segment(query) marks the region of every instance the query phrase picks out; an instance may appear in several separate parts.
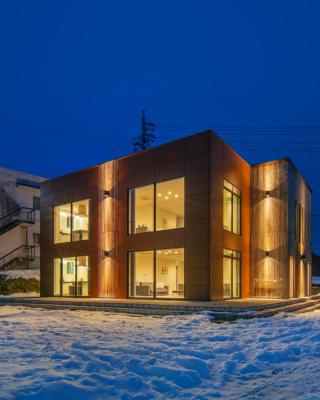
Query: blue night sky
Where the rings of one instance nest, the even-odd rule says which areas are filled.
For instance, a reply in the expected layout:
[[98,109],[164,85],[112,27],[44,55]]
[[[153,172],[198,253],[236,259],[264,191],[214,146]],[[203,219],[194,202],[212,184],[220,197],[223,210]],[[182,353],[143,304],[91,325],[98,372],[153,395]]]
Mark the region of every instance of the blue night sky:
[[[0,50],[1,54],[0,75],[0,96],[1,166],[18,169],[49,177],[53,177],[132,152],[131,140],[139,131],[141,109],[146,108],[149,119],[157,125],[158,143],[210,128],[216,131],[232,146],[252,164],[289,155],[313,189],[313,214],[320,214],[320,192],[318,182],[318,161],[320,154],[320,23],[320,1],[302,0],[158,0],[113,1],[103,0],[9,0],[0,3]],[[313,227],[314,249],[320,253],[320,218],[314,218]]]

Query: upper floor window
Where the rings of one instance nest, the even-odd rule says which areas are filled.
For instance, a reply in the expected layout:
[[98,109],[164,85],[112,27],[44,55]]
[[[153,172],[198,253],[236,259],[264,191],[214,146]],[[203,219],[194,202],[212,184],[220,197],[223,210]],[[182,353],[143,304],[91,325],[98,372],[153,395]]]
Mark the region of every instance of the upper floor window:
[[241,234],[241,193],[239,189],[224,179],[223,200],[223,223],[224,229],[236,234]]
[[129,190],[129,234],[147,232],[154,230],[154,185],[145,186]]
[[184,202],[185,198],[184,191],[184,178],[179,178],[129,190],[129,234],[172,229],[184,228]]
[[184,228],[184,178],[178,178],[180,179],[171,180],[159,183],[156,184],[156,230],[163,230],[180,228]]
[[40,197],[38,197],[34,196],[33,199],[33,209],[36,210],[40,210]]
[[54,207],[54,242],[59,243],[83,240],[89,239],[89,199],[61,205]]

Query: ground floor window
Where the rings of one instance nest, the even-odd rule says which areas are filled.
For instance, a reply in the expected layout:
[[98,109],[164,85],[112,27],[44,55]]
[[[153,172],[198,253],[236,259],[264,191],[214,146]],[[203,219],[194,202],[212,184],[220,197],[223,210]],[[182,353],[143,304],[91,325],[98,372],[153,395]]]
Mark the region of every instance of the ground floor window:
[[241,258],[241,253],[237,251],[226,249],[224,249],[223,258],[223,298],[240,298],[240,280]]
[[184,298],[184,248],[177,248],[175,249],[167,249],[147,251],[129,252],[128,285],[128,291],[129,297],[164,298]]
[[89,257],[87,256],[79,256],[75,257],[55,258],[54,261],[54,296],[89,296],[89,282],[90,278]]

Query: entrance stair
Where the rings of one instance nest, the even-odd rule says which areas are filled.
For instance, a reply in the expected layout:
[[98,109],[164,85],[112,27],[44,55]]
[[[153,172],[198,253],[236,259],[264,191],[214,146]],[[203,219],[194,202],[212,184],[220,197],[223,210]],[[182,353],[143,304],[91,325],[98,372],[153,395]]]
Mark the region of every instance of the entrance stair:
[[0,235],[5,233],[19,225],[26,226],[30,225],[35,223],[35,210],[30,208],[24,207],[20,207],[9,212],[5,214],[0,217]]
[[21,265],[28,266],[30,262],[33,262],[35,258],[35,246],[22,245],[12,250],[6,254],[0,257],[0,272],[6,270],[13,269],[17,269],[15,268],[21,269]]

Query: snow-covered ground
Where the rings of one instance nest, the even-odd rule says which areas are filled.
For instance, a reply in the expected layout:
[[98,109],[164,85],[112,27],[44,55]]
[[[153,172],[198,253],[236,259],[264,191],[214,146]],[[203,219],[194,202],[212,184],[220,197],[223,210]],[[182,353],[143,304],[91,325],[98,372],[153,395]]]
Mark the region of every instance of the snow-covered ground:
[[[13,293],[9,295],[0,295],[0,298],[19,297],[40,297],[40,296],[39,292],[16,292],[18,293]],[[0,318],[1,316],[1,308],[0,310]],[[0,399],[1,400],[1,397]]]
[[206,314],[177,317],[138,317],[86,311],[47,310],[2,306],[0,312],[0,400],[15,399],[63,400],[156,399],[211,399],[216,398],[239,399],[320,399],[320,312],[302,315],[279,316],[270,318],[219,324],[211,323]]
[[23,270],[10,270],[1,272],[1,275],[5,275],[8,279],[20,278],[27,279],[36,278],[34,279],[40,280],[40,270],[38,269],[25,269]]

